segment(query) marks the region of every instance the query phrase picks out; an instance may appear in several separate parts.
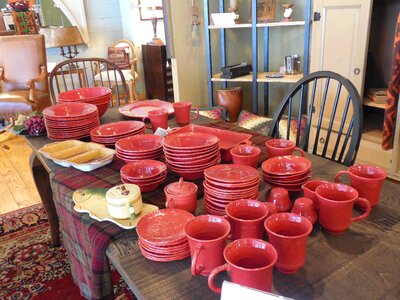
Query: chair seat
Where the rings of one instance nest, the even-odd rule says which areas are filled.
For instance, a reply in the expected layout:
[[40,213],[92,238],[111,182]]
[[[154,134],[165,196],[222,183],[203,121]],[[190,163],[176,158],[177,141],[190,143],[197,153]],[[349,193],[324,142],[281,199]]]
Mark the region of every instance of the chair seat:
[[[115,73],[116,75],[116,79],[117,81],[121,81],[121,77],[120,76],[117,72],[111,71],[103,71],[95,76],[95,80],[98,81],[102,78],[103,81],[108,81],[108,77],[109,75],[110,81],[115,81]],[[138,78],[138,75],[135,71],[134,76],[133,76],[130,69],[125,69],[127,70],[121,70],[122,72],[126,82],[130,81],[135,80]]]
[[35,91],[35,96],[39,104],[33,103],[29,101],[29,90],[22,90],[20,91],[13,91],[2,93],[0,95],[0,115],[5,116],[19,114],[26,114],[33,111],[38,110],[42,110],[46,107],[50,105],[50,97],[48,93],[41,92],[39,91]]

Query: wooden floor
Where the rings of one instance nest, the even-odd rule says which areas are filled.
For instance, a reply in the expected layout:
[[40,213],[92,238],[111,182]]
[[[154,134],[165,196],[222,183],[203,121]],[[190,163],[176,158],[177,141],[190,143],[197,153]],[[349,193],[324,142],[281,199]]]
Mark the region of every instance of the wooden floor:
[[32,176],[31,170],[29,166],[29,158],[32,152],[32,150],[23,137],[9,133],[0,134],[0,214],[2,214],[35,204],[40,203],[41,201]]

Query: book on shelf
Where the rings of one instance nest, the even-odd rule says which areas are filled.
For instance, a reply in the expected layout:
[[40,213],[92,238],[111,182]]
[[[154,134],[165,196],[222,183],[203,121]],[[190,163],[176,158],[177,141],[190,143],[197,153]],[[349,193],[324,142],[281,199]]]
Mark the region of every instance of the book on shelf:
[[222,75],[221,73],[221,78],[230,79],[240,77],[246,75],[248,75],[252,70],[252,65],[244,62],[243,63],[227,66],[221,67]]
[[387,88],[368,88],[367,90],[366,97],[370,100],[378,104],[384,104],[386,103],[387,95]]

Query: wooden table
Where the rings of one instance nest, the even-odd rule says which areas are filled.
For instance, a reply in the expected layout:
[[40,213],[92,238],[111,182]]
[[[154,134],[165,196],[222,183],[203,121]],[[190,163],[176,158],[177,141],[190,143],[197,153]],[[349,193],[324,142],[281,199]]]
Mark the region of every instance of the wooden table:
[[[400,231],[400,184],[390,180],[386,180],[383,187],[381,201],[366,220],[354,223],[350,227],[343,235],[332,235],[322,230],[319,225],[315,225],[307,244],[307,257],[305,265],[296,275],[284,275],[275,270],[273,276],[274,293],[297,299],[380,299],[384,298],[393,299],[400,297]],[[154,262],[146,259],[141,255],[136,236],[132,235],[128,238],[121,239],[111,244],[107,250],[107,256],[139,299],[219,299],[219,295],[214,294],[207,286],[207,277],[199,276],[193,277],[190,272],[190,258],[180,261],[165,263]],[[344,166],[313,155],[306,155],[312,162],[312,177],[332,181],[337,171],[347,169]],[[263,200],[268,188],[263,182],[260,187],[261,191],[260,199]],[[203,212],[202,201],[199,201],[199,207],[195,214]]]
[[[394,299],[400,296],[400,263],[397,257],[400,255],[400,202],[398,201],[400,193],[400,184],[386,179],[382,192],[381,202],[367,219],[353,224],[344,234],[335,236],[325,232],[316,225],[308,241],[307,248],[307,260],[305,265],[296,275],[284,275],[274,270],[274,293],[298,299],[324,298],[331,299],[356,298],[376,299],[387,298]],[[134,231],[127,236],[111,243],[107,250],[107,256],[139,299],[216,299],[220,297],[209,290],[206,277],[200,276],[193,277],[190,273],[190,259],[167,263],[160,263],[147,260],[140,253]],[[36,183],[47,213],[54,217],[51,222],[53,243],[57,244],[58,220],[55,212],[49,180],[60,167],[40,155],[37,150],[51,141],[44,137],[27,138],[34,150],[34,155],[31,160]],[[346,169],[346,167],[316,156],[308,155],[313,164],[312,169],[313,177],[332,181],[337,171]],[[102,123],[121,120],[122,116],[111,108],[102,119]],[[149,194],[144,196],[144,202],[160,203],[163,199],[155,199]],[[260,199],[263,200],[268,188],[263,182],[260,187]],[[203,213],[202,202],[200,198],[197,213]],[[261,139],[252,139],[254,143],[259,144],[264,151]],[[206,120],[201,118],[199,122]]]

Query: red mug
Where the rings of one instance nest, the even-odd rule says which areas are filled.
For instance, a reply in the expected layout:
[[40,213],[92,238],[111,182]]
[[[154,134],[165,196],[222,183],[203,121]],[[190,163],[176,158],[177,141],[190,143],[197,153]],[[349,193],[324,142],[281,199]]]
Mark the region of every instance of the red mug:
[[296,273],[304,265],[306,256],[306,243],[309,235],[313,227],[311,223],[307,218],[291,213],[279,213],[270,216],[265,220],[264,225],[267,232],[269,241],[275,248],[278,254],[278,258],[276,263],[276,267],[281,273],[290,274]]
[[277,156],[281,156],[290,155],[295,151],[296,151],[300,152],[301,156],[305,158],[305,154],[303,150],[295,145],[295,143],[289,140],[281,139],[270,139],[265,142],[266,150],[267,150],[268,158],[271,158]]
[[168,111],[164,109],[156,109],[148,112],[148,117],[150,120],[153,132],[155,132],[159,126],[160,128],[167,129],[168,127]]
[[263,223],[265,219],[268,215],[269,211],[266,205],[257,200],[247,199],[241,199],[230,202],[225,208],[225,211],[229,222],[231,225],[231,234],[230,239],[233,240],[245,238],[254,238],[261,239],[263,236]]
[[224,262],[223,251],[226,245],[226,241],[231,229],[231,227],[228,221],[222,217],[211,215],[200,215],[190,220],[185,227],[185,233],[188,239],[191,256],[191,271],[192,275],[201,275],[208,276],[213,269],[223,264]]
[[196,210],[197,206],[197,192],[198,188],[197,185],[191,182],[184,182],[182,177],[178,182],[174,182],[169,184],[164,188],[164,192],[166,197],[166,207],[169,208],[183,209],[192,213]]
[[[370,202],[364,198],[359,198],[359,194],[355,188],[339,183],[328,183],[320,185],[316,189],[316,193],[318,198],[319,210],[319,224],[327,231],[334,234],[339,234],[345,231],[350,225],[353,222],[361,220],[365,218],[370,214],[371,208]],[[356,217],[352,217],[352,212],[354,204],[362,204],[367,210],[361,215]]]
[[[190,102],[175,102],[177,103],[173,103],[173,106],[175,115],[175,119],[178,126],[180,127],[188,125],[190,121],[196,119],[199,115],[199,109],[196,107],[192,107],[192,103]],[[191,118],[190,115],[191,110],[195,110],[195,115]]]
[[366,198],[370,203],[372,208],[378,204],[383,183],[387,175],[386,171],[378,167],[365,165],[354,165],[349,167],[347,171],[340,171],[336,174],[335,178],[335,182],[339,182],[339,177],[344,174],[349,175],[350,179],[350,185],[355,188],[358,192],[360,197]]
[[277,252],[272,245],[262,240],[258,239],[246,238],[248,239],[239,239],[229,244],[224,250],[223,254],[227,263],[214,269],[209,276],[208,283],[210,289],[217,293],[221,293],[221,289],[215,286],[214,281],[219,272],[228,271],[231,278],[232,282],[245,286],[268,292],[270,292],[272,288],[272,273],[274,265],[277,260]]
[[251,166],[255,168],[259,167],[258,166],[258,162],[260,155],[261,151],[258,147],[250,145],[238,145],[230,149],[230,153],[232,157],[232,160],[234,164],[239,164]]

